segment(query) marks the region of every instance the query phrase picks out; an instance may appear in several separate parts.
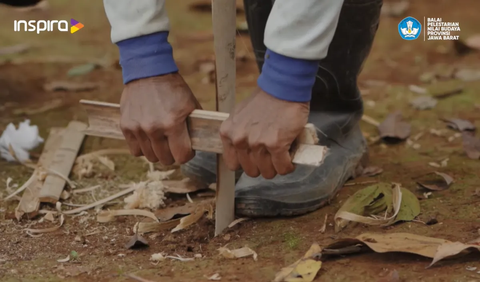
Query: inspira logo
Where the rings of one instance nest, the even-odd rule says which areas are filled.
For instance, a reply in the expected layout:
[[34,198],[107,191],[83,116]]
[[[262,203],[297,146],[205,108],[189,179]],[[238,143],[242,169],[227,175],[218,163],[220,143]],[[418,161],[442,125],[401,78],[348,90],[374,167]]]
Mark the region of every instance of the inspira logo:
[[[26,32],[35,32],[38,34],[41,32],[49,32],[57,30],[63,32],[69,32],[69,26],[68,21],[64,20],[28,20],[30,21],[22,20],[14,20],[14,31],[19,32],[23,31]],[[84,26],[83,24],[73,19],[70,20],[71,25],[70,29],[70,33],[74,33],[83,28]]]
[[401,21],[400,22],[398,26],[398,30],[401,37],[405,40],[414,40],[418,38],[420,36],[421,32],[421,25],[419,21],[412,17],[407,17]]

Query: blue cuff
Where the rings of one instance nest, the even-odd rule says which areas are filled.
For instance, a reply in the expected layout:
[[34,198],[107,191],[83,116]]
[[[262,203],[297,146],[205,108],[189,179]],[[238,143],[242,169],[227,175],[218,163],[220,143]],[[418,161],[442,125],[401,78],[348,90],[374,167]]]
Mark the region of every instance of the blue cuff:
[[120,54],[120,64],[122,67],[124,85],[133,80],[177,72],[179,71],[173,57],[173,50],[167,39],[169,33],[165,30],[164,32],[160,32],[124,40],[117,43]]
[[311,60],[297,59],[284,56],[267,49],[262,70],[257,82],[260,88],[267,93],[279,99],[295,102],[309,102],[311,99],[311,94],[313,86],[315,82],[316,76],[318,69],[319,60]]

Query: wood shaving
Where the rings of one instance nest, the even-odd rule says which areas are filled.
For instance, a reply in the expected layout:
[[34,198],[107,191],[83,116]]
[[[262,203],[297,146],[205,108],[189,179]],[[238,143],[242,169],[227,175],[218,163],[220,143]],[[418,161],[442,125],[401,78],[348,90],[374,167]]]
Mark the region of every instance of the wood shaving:
[[69,254],[66,258],[62,259],[58,259],[57,262],[62,263],[64,263],[70,261],[70,256]]
[[205,275],[203,276],[209,280],[214,281],[220,281],[221,279],[221,275],[220,277],[219,273],[216,273],[208,277]]
[[176,171],[174,170],[170,170],[168,171],[148,171],[147,174],[147,178],[152,181],[158,181],[167,179]]
[[228,225],[228,228],[231,228],[244,221],[249,220],[249,218],[239,218],[235,220]]
[[325,214],[324,223],[320,230],[319,230],[321,234],[325,233],[327,225],[328,214]]
[[225,247],[220,247],[218,250],[221,256],[222,256],[229,259],[241,258],[251,256],[253,256],[253,260],[257,261],[258,254],[250,248],[249,247],[245,247],[237,249],[231,250]]
[[180,223],[180,219],[174,219],[169,221],[163,222],[154,222],[156,221],[148,222],[137,222],[133,228],[133,230],[137,230],[138,233],[143,234],[153,232],[160,232],[173,228],[179,224]]
[[88,188],[77,189],[73,190],[72,194],[77,194],[86,192],[90,192],[101,187],[101,185],[94,185],[96,186],[86,187]]
[[98,155],[96,156],[98,160],[98,161],[112,171],[115,171],[115,166],[114,162],[107,157],[105,156]]
[[57,230],[63,225],[64,221],[64,215],[62,214],[60,218],[60,224],[57,226],[52,227],[48,228],[40,229],[35,229],[29,228],[23,230],[26,232],[28,233],[26,234],[38,234],[49,233],[53,232]]
[[164,192],[164,187],[162,181],[154,181],[150,182],[141,182],[132,185],[135,189],[133,194],[124,199],[125,205],[125,209],[146,208],[155,209],[165,205],[164,201],[166,198]]

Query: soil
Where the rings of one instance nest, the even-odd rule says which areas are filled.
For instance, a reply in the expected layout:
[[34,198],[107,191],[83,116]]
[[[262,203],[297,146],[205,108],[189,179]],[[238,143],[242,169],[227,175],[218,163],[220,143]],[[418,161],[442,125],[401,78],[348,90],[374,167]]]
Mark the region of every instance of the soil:
[[[347,198],[366,185],[345,186],[327,207],[303,216],[290,218],[258,219],[242,222],[218,237],[213,237],[214,221],[205,218],[187,229],[176,233],[169,232],[145,234],[150,247],[138,250],[128,250],[124,247],[133,234],[132,228],[141,218],[121,217],[110,223],[97,223],[94,210],[83,216],[68,216],[63,226],[58,231],[31,238],[22,230],[27,227],[38,228],[54,226],[48,222],[38,223],[39,218],[16,221],[13,214],[17,201],[0,202],[0,281],[134,281],[126,276],[131,273],[152,281],[207,281],[206,277],[218,272],[224,281],[271,281],[277,271],[301,257],[314,241],[324,246],[339,238],[354,237],[365,232],[406,232],[464,242],[478,238],[480,229],[478,188],[480,161],[468,159],[462,149],[461,138],[446,140],[456,132],[446,128],[440,118],[452,117],[468,119],[480,128],[479,95],[480,81],[465,82],[449,79],[432,86],[441,89],[463,84],[463,93],[440,100],[433,110],[417,111],[408,104],[417,95],[407,89],[410,84],[424,85],[419,76],[428,72],[444,73],[456,68],[480,68],[480,51],[461,56],[456,54],[450,41],[404,41],[398,36],[397,25],[402,18],[383,16],[372,51],[360,77],[359,83],[364,95],[367,115],[379,120],[395,110],[401,110],[405,119],[412,125],[412,136],[425,132],[417,142],[421,148],[415,149],[402,143],[395,145],[376,143],[369,146],[371,165],[382,167],[385,172],[369,180],[400,183],[420,197],[421,214],[416,221],[401,223],[386,228],[352,224],[338,234],[333,231],[333,215]],[[110,28],[100,1],[70,1],[52,0],[48,11],[19,12],[0,6],[0,45],[5,46],[23,43],[31,44],[32,48],[26,53],[6,56],[0,66],[0,130],[11,122],[16,124],[27,118],[39,127],[41,136],[46,137],[50,127],[65,126],[71,120],[85,120],[85,115],[78,103],[81,98],[118,103],[122,90],[121,71],[116,65],[118,52],[110,40]],[[324,262],[315,281],[375,281],[396,269],[402,281],[480,281],[480,272],[468,271],[466,267],[480,267],[478,254],[441,262],[428,270],[429,259],[407,254],[380,254],[370,253],[342,257]],[[208,75],[198,71],[198,61],[213,55],[210,12],[188,9],[193,0],[167,2],[172,28],[170,38],[180,70],[205,109],[214,110],[214,84],[205,79]],[[424,0],[411,2],[407,14],[416,18],[439,17],[449,21],[460,21],[462,39],[479,32],[478,0]],[[121,155],[112,157],[117,169],[113,174],[97,166],[94,178],[75,179],[80,187],[101,184],[92,196],[88,194],[70,200],[76,203],[88,203],[116,192],[119,184],[145,179],[147,167],[144,161]],[[39,35],[12,32],[11,25],[13,19],[75,18],[86,26],[75,34],[50,32]],[[246,61],[238,63],[237,100],[243,99],[255,88],[258,73],[247,34],[238,37],[238,52],[247,55]],[[448,190],[434,192],[426,200],[416,186],[416,176],[437,170],[447,173],[456,180]],[[65,91],[47,92],[42,87],[47,81],[66,80],[102,83],[99,88],[92,91],[70,92]],[[0,159],[0,182],[5,183],[10,176],[19,186],[29,178],[31,169]],[[230,260],[219,256],[216,249],[227,244],[231,248],[247,246],[258,252],[258,261],[248,258]],[[82,146],[81,153],[107,148],[125,148],[121,141],[88,137]],[[100,67],[82,76],[68,77],[67,72],[71,67],[97,60],[113,62],[107,67]],[[151,255],[159,252],[186,257],[202,254],[203,258],[187,262],[168,260],[155,264],[149,260]],[[63,99],[63,107],[33,115],[15,114],[16,110],[42,107],[54,99]],[[368,138],[378,135],[375,126],[362,122],[362,129]],[[187,202],[183,196],[170,196],[167,206]],[[76,261],[58,263],[72,251],[79,253]],[[431,167],[428,162],[438,162],[449,157],[448,166],[440,168]],[[430,129],[444,129],[446,136],[440,137],[429,133]],[[326,233],[320,232],[326,213],[329,217]],[[432,225],[422,224],[433,218],[439,222]],[[0,185],[0,194],[7,195],[6,186]],[[244,14],[238,13],[238,22],[244,21]],[[39,147],[32,153],[39,154],[43,148]],[[200,200],[199,195],[193,194],[192,200]],[[107,207],[114,210],[122,205]]]

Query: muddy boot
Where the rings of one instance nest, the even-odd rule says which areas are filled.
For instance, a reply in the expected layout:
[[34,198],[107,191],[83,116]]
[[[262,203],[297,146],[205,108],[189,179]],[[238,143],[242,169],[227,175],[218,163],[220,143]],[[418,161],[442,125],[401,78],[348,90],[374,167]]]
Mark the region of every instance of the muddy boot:
[[[358,123],[363,113],[363,105],[357,86],[357,77],[370,50],[378,25],[382,0],[345,0],[335,35],[326,58],[320,62],[316,83],[313,89],[309,122],[313,123],[319,130],[318,134],[321,145],[329,146],[329,153],[320,167],[312,167],[297,165],[294,172],[285,176],[277,176],[270,181],[261,177],[253,178],[243,174],[238,181],[236,187],[236,214],[253,217],[300,215],[317,209],[325,205],[354,173],[356,168],[366,154],[366,144],[359,127]],[[263,43],[263,38],[266,22],[272,6],[271,1],[261,0],[245,0],[245,7],[249,29],[258,64],[261,71],[266,48]],[[189,177],[210,183],[215,181],[216,162],[214,154],[197,152],[197,157],[182,167],[182,171]]]

